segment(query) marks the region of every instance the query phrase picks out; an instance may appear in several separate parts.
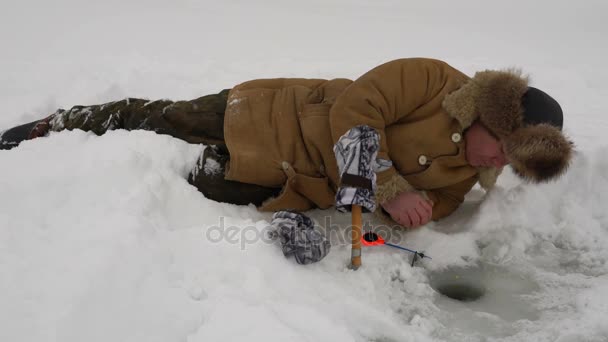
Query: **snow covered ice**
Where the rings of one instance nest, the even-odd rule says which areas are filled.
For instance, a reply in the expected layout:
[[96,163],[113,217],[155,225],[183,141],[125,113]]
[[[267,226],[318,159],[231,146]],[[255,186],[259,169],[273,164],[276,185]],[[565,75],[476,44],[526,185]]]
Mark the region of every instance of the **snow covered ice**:
[[[204,147],[147,132],[114,131],[101,137],[79,131],[55,133],[0,154],[0,341],[387,341],[608,341],[608,141],[606,44],[608,4],[604,1],[513,1],[497,3],[475,0],[454,2],[313,0],[303,2],[230,0],[219,2],[186,0],[172,1],[4,1],[0,3],[0,37],[3,43],[0,67],[0,131],[77,104],[89,105],[130,97],[188,99],[225,89],[243,80],[266,77],[355,78],[377,64],[399,57],[425,56],[442,59],[471,75],[477,70],[518,66],[531,75],[532,83],[559,99],[565,113],[565,130],[576,143],[578,152],[569,173],[558,182],[536,186],[522,184],[510,171],[501,177],[497,188],[486,196],[476,188],[454,216],[412,232],[391,234],[391,242],[425,251],[434,258],[411,268],[408,254],[391,248],[375,247],[363,250],[363,267],[357,272],[346,270],[349,246],[336,244],[323,262],[303,267],[283,257],[279,247],[260,237],[271,217],[253,208],[217,203],[206,199],[184,180]],[[470,278],[484,287],[485,295],[479,301],[457,302],[440,295],[434,289],[441,276]],[[347,224],[349,216],[329,210],[310,213],[321,226]],[[230,235],[217,241],[222,226]]]

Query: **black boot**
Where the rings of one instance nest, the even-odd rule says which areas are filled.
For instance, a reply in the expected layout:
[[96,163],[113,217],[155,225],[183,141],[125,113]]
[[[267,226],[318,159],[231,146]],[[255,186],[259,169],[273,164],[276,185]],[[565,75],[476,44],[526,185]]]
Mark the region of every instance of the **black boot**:
[[30,139],[31,134],[34,129],[40,121],[35,121],[15,127],[1,133],[0,134],[0,150],[9,150],[13,148],[18,146],[22,141]]
[[245,205],[252,203],[258,206],[271,197],[278,195],[280,188],[271,188],[250,184],[226,180],[224,179],[226,163],[230,160],[225,145],[213,145],[207,147],[199,159],[196,166],[189,176],[188,182],[196,187],[207,198],[215,201],[241,205]]

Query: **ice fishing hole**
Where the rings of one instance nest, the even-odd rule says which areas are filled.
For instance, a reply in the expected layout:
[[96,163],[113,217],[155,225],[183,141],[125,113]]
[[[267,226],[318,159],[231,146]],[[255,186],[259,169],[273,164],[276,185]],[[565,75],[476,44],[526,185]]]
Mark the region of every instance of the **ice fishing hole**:
[[459,332],[469,336],[504,337],[517,333],[517,329],[513,323],[524,320],[531,321],[539,320],[542,312],[538,297],[540,288],[533,275],[520,266],[514,264],[506,265],[499,265],[489,264],[482,261],[476,264],[465,266],[451,266],[446,268],[429,271],[428,275],[429,284],[438,294],[432,299],[439,311],[436,317],[446,328],[447,339],[456,341],[463,340],[455,337],[455,333]]
[[486,292],[486,290],[481,273],[478,269],[454,268],[438,272],[435,272],[430,275],[430,284],[433,289],[442,295],[461,302],[472,302],[478,300],[484,296]]
[[455,300],[466,302],[474,301],[480,298],[485,294],[485,290],[481,287],[468,284],[444,284],[437,287],[436,291],[443,295]]

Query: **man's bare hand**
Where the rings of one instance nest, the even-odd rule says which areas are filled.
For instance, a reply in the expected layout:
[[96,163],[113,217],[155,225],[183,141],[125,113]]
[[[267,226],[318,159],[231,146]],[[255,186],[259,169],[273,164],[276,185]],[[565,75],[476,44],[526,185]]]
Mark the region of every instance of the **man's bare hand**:
[[420,194],[416,192],[408,191],[400,194],[396,197],[382,204],[382,206],[386,212],[388,212],[392,219],[403,226],[410,228],[416,228],[429,222],[432,217],[432,202],[426,199]]

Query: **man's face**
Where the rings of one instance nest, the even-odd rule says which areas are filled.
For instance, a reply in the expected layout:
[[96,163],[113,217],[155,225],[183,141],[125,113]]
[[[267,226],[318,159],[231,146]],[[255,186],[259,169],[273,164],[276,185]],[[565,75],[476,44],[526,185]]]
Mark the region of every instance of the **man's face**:
[[472,166],[479,167],[492,167],[501,168],[509,163],[504,152],[502,143],[496,138],[485,128],[476,121],[465,133],[466,149],[466,159]]

